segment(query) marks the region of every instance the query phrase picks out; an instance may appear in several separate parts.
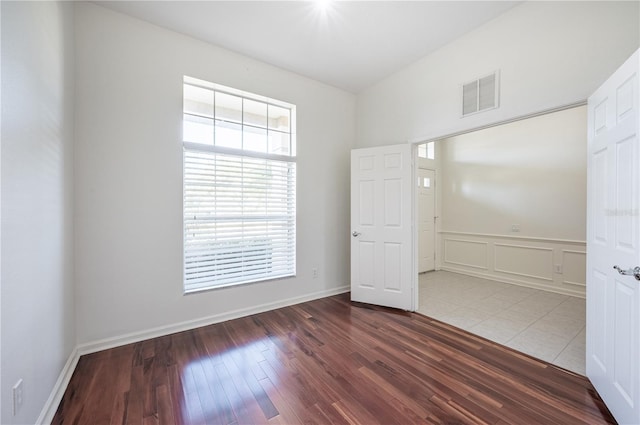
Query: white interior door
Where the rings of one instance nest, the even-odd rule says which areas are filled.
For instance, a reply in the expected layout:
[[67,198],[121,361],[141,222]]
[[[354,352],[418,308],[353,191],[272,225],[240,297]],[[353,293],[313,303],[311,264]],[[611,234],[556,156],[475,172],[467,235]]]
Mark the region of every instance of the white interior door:
[[619,69],[588,99],[588,180],[587,233],[587,349],[586,370],[588,376],[616,419],[621,424],[640,424],[640,282],[631,275],[622,275],[613,268],[618,265],[623,271],[640,265],[640,185],[639,100],[639,66],[640,56],[638,51]]
[[435,269],[435,170],[419,169],[418,172],[418,242],[419,262],[418,269],[419,273],[430,271]]
[[414,288],[416,277],[413,226],[413,197],[414,191],[412,145],[407,144],[351,150],[351,300],[414,311]]

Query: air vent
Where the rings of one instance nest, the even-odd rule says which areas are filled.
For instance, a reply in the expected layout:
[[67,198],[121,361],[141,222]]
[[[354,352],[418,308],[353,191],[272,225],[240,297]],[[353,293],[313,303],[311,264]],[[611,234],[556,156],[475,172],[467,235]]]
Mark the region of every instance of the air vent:
[[497,70],[496,72],[463,85],[462,90],[462,115],[465,116],[479,112],[492,109],[497,108],[499,103],[498,99],[499,75]]

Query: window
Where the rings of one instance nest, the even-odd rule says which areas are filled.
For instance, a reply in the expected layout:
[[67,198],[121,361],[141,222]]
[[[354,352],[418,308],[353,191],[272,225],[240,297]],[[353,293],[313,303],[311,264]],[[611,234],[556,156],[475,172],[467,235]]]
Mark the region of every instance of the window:
[[190,292],[295,275],[296,259],[296,209],[295,106],[187,77],[184,78],[183,90],[183,167],[184,263],[184,291]]
[[418,146],[418,156],[421,158],[431,159],[435,159],[435,141],[432,141]]

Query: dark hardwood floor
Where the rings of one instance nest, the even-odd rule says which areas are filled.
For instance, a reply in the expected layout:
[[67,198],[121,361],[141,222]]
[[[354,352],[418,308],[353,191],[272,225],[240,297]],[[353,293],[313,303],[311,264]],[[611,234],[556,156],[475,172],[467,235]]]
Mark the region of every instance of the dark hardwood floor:
[[403,424],[420,423],[443,424],[598,424],[615,422],[587,379],[424,316],[350,303],[348,293],[277,310],[82,356],[56,414],[53,424],[310,424]]

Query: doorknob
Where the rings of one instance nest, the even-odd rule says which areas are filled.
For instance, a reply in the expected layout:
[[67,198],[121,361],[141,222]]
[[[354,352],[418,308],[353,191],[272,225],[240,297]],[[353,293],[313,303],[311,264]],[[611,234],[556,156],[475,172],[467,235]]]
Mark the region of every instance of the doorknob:
[[617,270],[621,275],[632,275],[636,278],[635,279],[640,281],[640,266],[636,266],[635,268],[626,270],[621,269],[619,266],[615,265],[612,267]]
[[361,235],[361,233],[356,231],[353,231],[352,234],[353,237],[357,237]]

